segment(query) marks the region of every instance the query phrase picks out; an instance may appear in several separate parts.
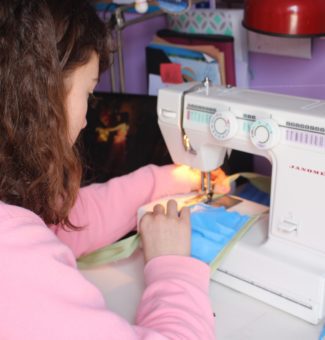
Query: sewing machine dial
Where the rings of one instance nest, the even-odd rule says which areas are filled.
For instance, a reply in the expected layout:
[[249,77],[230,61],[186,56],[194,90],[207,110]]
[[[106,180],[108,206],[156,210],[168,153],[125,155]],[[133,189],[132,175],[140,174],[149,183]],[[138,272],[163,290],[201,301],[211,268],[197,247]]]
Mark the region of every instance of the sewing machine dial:
[[210,130],[213,136],[218,140],[226,140],[230,139],[236,134],[238,127],[237,119],[236,118],[234,114],[230,111],[224,111],[222,112],[217,112],[211,117],[210,122]]
[[278,125],[273,120],[269,119],[263,120],[258,120],[253,123],[250,130],[250,135],[252,143],[259,149],[270,149],[275,146],[278,142],[280,137],[280,133]]

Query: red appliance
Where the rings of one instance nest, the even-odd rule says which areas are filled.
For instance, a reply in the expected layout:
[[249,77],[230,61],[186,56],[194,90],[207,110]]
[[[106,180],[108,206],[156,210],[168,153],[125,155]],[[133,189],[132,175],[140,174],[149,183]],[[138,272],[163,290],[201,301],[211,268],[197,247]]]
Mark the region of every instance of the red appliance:
[[260,33],[281,36],[307,37],[320,36],[325,35],[325,0],[245,0],[244,5],[244,13],[243,26],[250,30]]

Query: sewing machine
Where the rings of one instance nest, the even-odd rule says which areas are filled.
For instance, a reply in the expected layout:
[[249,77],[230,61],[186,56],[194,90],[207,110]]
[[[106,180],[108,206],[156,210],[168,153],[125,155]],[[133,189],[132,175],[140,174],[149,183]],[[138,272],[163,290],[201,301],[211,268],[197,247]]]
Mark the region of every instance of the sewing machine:
[[[272,165],[271,198],[269,214],[259,220],[237,244],[224,260],[213,276],[213,280],[256,298],[314,324],[318,323],[325,315],[325,222],[323,216],[325,205],[321,195],[325,192],[325,101],[281,95],[245,89],[211,86],[206,82],[182,84],[160,90],[158,98],[158,122],[170,153],[174,162],[191,166],[207,173],[217,168],[223,164],[227,150],[234,149],[262,156],[268,159]],[[244,213],[252,214],[260,209],[261,205],[245,200],[232,209]]]

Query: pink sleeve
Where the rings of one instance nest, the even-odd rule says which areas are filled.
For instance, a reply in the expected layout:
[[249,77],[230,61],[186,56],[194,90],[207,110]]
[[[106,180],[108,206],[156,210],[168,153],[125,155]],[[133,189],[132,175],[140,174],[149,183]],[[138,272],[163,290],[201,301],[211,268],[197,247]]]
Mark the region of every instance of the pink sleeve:
[[214,339],[214,322],[208,296],[209,268],[203,263],[187,257],[161,257],[151,260],[145,267],[146,288],[139,306],[136,322],[132,325],[106,308],[104,298],[98,289],[84,278],[76,268],[75,258],[70,249],[56,238],[38,217],[29,212],[25,213],[15,207],[7,207],[12,213],[10,218],[1,214],[0,243],[0,289],[1,293],[0,310],[1,323],[0,332],[0,339],[21,340],[19,339],[48,340],[69,339],[88,340],[92,339],[101,340],[145,340]]
[[169,339],[204,339],[206,340],[215,339],[214,320],[208,296],[208,289],[210,268],[202,262],[189,257],[171,256],[163,256],[152,259],[145,267],[145,282],[147,287],[143,295],[138,309],[136,323],[143,327],[150,328],[160,331]]
[[70,215],[71,222],[78,226],[85,226],[84,230],[76,232],[66,231],[59,229],[55,231],[59,238],[71,248],[76,257],[86,254],[106,245],[114,242],[132,230],[136,225],[136,221],[137,211],[139,207],[151,201],[163,196],[179,193],[189,193],[193,187],[193,179],[178,177],[177,179],[174,173],[176,166],[170,165],[161,167],[150,165],[124,176],[113,179],[103,184],[95,184],[82,188],[74,208]]

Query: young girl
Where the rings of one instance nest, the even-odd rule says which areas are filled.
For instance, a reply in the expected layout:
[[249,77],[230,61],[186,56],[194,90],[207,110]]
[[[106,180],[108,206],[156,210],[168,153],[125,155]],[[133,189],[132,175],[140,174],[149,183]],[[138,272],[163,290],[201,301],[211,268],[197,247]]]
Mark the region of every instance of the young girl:
[[80,131],[86,124],[87,100],[94,90],[100,73],[105,69],[109,49],[106,29],[86,0],[1,0],[0,5],[0,275],[0,339],[12,340],[21,339],[46,340],[119,339],[214,339],[214,320],[208,297],[209,266],[190,257],[190,234],[189,211],[184,208],[178,217],[176,202],[169,201],[166,211],[159,204],[141,220],[140,228],[146,265],[144,274],[146,286],[133,326],[107,309],[102,294],[78,272],[75,258],[118,240],[135,226],[137,209],[142,205],[164,195],[189,192],[199,186],[199,177],[189,171],[185,177],[177,176],[180,169],[174,166],[157,167],[150,165],[128,175],[80,189],[81,169],[74,144]]

